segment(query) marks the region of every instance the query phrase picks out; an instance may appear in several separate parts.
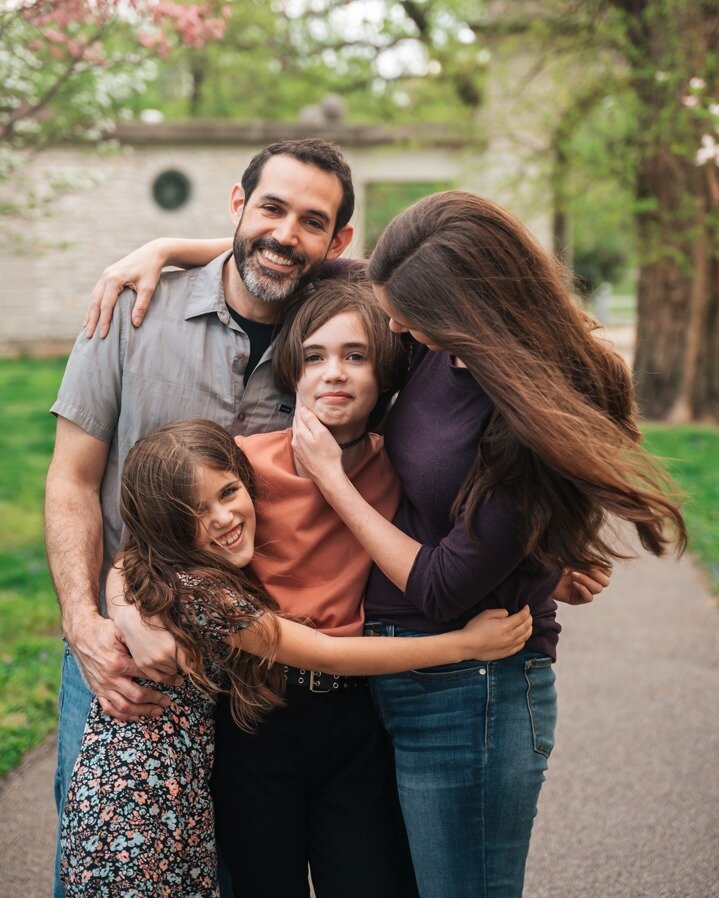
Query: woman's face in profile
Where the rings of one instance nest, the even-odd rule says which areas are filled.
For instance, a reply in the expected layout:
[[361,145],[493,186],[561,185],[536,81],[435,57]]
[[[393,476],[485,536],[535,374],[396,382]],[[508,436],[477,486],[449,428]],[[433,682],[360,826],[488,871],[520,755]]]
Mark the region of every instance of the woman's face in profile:
[[338,441],[352,439],[366,428],[367,420],[378,399],[379,389],[370,350],[369,339],[362,321],[356,313],[347,311],[337,315],[308,337],[303,343],[304,357],[303,372],[297,384],[298,401],[315,414],[321,422],[331,430]]
[[373,284],[372,287],[380,307],[388,317],[388,326],[391,331],[399,335],[403,333],[409,333],[417,342],[422,344],[432,351],[443,351],[443,348],[433,341],[426,333],[414,329],[412,323],[397,317],[397,313],[388,297],[384,288],[378,284]]

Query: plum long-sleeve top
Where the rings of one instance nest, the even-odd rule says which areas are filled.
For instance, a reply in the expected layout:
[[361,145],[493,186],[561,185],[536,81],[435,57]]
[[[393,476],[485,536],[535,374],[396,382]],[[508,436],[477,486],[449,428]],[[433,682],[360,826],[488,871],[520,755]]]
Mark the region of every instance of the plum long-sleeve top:
[[393,524],[422,544],[411,571],[404,594],[376,566],[371,569],[365,600],[366,620],[378,620],[426,632],[441,632],[461,627],[470,617],[487,608],[504,607],[511,613],[529,603],[534,619],[534,630],[525,648],[554,656],[560,627],[556,620],[556,604],[551,597],[560,573],[546,570],[526,555],[520,514],[499,488],[480,506],[473,521],[477,539],[470,536],[463,513],[453,520],[450,510],[475,458],[479,441],[492,413],[492,402],[467,369],[456,367],[448,354],[416,346],[408,379],[392,409],[385,430],[385,448],[402,482],[403,496]]

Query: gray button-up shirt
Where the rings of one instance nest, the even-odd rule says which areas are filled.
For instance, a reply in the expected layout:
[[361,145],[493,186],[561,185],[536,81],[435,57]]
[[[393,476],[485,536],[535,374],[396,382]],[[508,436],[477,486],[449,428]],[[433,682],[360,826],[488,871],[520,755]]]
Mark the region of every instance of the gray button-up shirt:
[[250,350],[249,337],[228,314],[222,286],[222,268],[230,253],[225,253],[203,268],[163,274],[141,328],[134,328],[130,321],[134,292],[126,290],[117,306],[108,336],[103,340],[80,335],[73,350],[52,412],[73,422],[89,434],[111,445],[101,490],[104,531],[104,555],[101,588],[110,563],[121,544],[122,524],[119,512],[120,475],[127,453],[138,439],[169,422],[191,418],[208,418],[238,435],[283,429],[291,425],[295,396],[277,390],[272,373],[272,346],[267,350],[244,386],[243,377]]

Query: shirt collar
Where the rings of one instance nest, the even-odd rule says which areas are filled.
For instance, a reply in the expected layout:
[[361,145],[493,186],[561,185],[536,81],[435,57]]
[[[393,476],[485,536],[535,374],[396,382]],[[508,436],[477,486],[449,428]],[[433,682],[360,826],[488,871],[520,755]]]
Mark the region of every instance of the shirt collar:
[[222,280],[224,262],[230,257],[232,251],[230,249],[214,259],[200,270],[196,278],[186,309],[185,320],[213,312],[218,314],[223,311],[227,313]]

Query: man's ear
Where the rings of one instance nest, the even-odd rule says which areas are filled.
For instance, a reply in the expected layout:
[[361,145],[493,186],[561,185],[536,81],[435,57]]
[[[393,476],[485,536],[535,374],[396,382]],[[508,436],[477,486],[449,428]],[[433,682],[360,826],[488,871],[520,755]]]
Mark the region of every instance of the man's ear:
[[245,201],[245,193],[240,183],[236,183],[232,187],[229,206],[230,217],[235,230],[239,224]]
[[350,243],[354,233],[354,226],[348,224],[339,230],[332,239],[326,257],[326,261],[331,261],[339,257],[344,251]]

